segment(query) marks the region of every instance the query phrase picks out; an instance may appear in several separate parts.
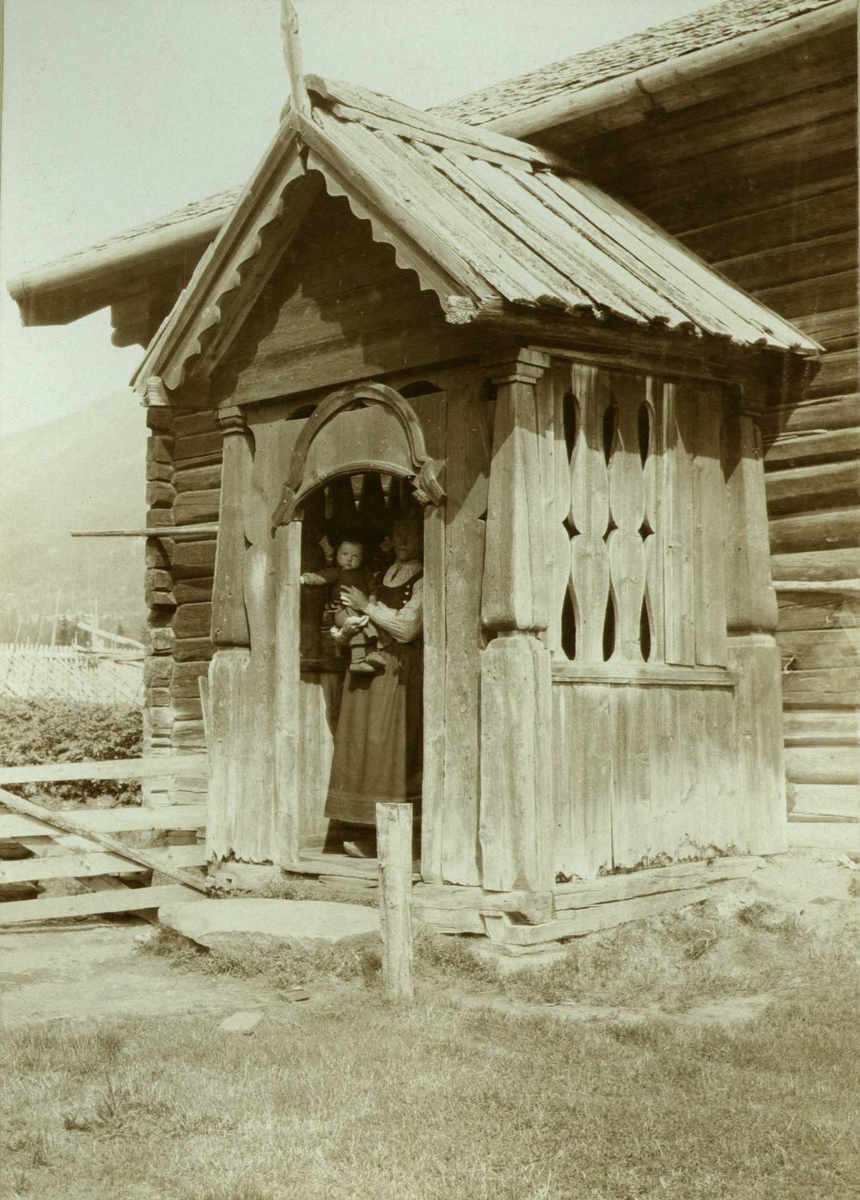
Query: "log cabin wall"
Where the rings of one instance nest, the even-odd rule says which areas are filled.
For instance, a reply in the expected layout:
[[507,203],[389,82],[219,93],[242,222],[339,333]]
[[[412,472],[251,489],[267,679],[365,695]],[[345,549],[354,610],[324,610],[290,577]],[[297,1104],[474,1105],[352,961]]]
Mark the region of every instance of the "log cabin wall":
[[[145,590],[151,646],[145,663],[144,752],[150,754],[199,751],[206,748],[198,680],[207,673],[212,653],[210,634],[215,538],[209,533],[199,537],[149,539],[146,545]],[[223,435],[209,408],[148,408],[147,475],[148,527],[163,526],[205,524],[218,520]],[[198,803],[206,797],[207,781],[203,776],[148,781],[143,784],[145,804]]]
[[[860,815],[860,754],[858,750],[858,605],[850,593],[840,594],[838,581],[860,577],[856,507],[860,474],[860,401],[857,372],[857,39],[845,29],[739,68],[734,91],[669,113],[659,107],[641,124],[574,143],[561,126],[534,139],[568,154],[585,175],[621,194],[735,282],[820,341],[827,350],[801,405],[772,408],[764,420],[765,460],[773,576],[779,590],[780,616],[777,638],[785,667],[783,681],[789,802],[800,812]],[[787,590],[788,583],[823,584],[820,592]]]

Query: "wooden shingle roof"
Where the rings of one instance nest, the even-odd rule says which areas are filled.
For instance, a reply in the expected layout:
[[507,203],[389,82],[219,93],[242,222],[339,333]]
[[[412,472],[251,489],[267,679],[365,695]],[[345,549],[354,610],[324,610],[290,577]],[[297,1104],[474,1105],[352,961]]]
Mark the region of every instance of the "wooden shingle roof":
[[[297,228],[304,214],[291,211],[291,186],[316,173],[331,194],[345,196],[357,218],[369,220],[375,240],[393,245],[399,266],[416,271],[422,287],[434,291],[449,322],[466,323],[506,309],[533,313],[540,310],[602,320],[610,319],[725,339],[735,345],[817,353],[816,343],[722,277],[650,221],[570,171],[566,165],[528,144],[421,112],[357,87],[308,77],[313,106],[311,117],[290,113],[256,173],[147,352],[135,381],[142,388],[148,376],[161,376],[169,389],[178,386],[191,362],[202,355],[209,371],[216,359],[207,349],[217,337],[221,356],[227,345],[219,330],[237,303],[247,312],[248,288],[261,288],[275,260],[263,268],[253,259],[266,249],[265,228],[273,223]],[[301,204],[313,203],[306,189]]]
[[[802,40],[816,30],[797,27],[799,22],[834,22],[842,10],[855,8],[851,0],[725,0],[716,6],[535,71],[443,105],[425,115],[425,121],[454,119],[475,126],[492,122],[500,131],[516,129],[519,136],[529,136],[558,118],[552,106],[582,99],[600,114],[604,103],[615,104],[615,98],[601,96],[605,88],[628,83],[641,108],[643,94],[635,89],[639,72],[660,62],[693,63],[698,52],[714,46],[740,52],[746,34],[755,39],[762,33],[778,47],[790,36]],[[238,188],[225,191],[160,217],[10,280],[9,290],[19,306],[24,325],[68,323],[92,312],[141,287],[149,276],[165,267],[178,270],[185,276],[220,229],[243,192]]]
[[752,34],[757,33],[800,16],[833,6],[838,0],[725,0],[715,6],[686,15],[619,40],[558,61],[541,68],[466,95],[431,109],[437,114],[469,124],[481,125],[500,120],[569,92],[579,92],[617,78]]

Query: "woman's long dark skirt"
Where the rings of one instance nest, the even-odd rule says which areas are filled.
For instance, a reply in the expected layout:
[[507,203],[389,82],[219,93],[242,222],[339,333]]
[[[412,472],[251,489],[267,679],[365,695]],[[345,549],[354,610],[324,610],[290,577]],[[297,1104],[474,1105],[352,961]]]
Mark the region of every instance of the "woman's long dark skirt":
[[394,643],[380,651],[387,662],[385,671],[374,676],[347,673],[339,714],[325,816],[335,821],[361,826],[375,826],[375,807],[378,802],[412,802],[416,819],[420,813],[423,749],[423,646],[421,642],[404,644]]

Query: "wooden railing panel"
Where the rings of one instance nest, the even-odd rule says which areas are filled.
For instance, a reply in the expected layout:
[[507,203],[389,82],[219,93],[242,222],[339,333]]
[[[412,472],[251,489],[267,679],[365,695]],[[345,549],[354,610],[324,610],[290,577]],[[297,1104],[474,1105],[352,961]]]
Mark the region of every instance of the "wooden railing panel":
[[612,391],[615,425],[608,466],[610,514],[614,527],[607,537],[612,592],[615,604],[616,628],[613,658],[634,662],[643,660],[640,638],[640,623],[645,591],[645,548],[641,532],[645,511],[645,488],[639,442],[639,411],[645,400],[645,382],[642,377],[618,372],[612,374]]
[[607,603],[610,592],[610,567],[608,550],[604,539],[609,523],[609,480],[603,443],[603,418],[611,403],[608,373],[599,368],[574,364],[572,370],[572,391],[578,407],[576,438],[571,460],[571,496],[570,519],[576,531],[571,541],[571,587],[575,610],[577,643],[576,662],[603,662],[603,637]]

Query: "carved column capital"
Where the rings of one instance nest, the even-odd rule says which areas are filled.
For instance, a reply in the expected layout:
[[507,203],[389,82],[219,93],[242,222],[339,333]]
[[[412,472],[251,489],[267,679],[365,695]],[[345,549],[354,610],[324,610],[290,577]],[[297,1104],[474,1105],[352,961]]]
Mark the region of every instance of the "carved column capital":
[[231,434],[243,434],[247,428],[246,418],[243,409],[237,406],[228,406],[217,410],[216,419],[220,425],[225,438]]
[[512,350],[501,358],[495,354],[486,362],[492,383],[498,387],[503,384],[520,383],[535,385],[550,366],[551,360],[549,355],[541,351],[521,347]]
[[170,400],[168,396],[166,388],[160,376],[151,376],[146,379],[143,403],[144,407],[166,407],[170,405]]

